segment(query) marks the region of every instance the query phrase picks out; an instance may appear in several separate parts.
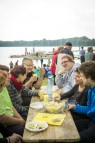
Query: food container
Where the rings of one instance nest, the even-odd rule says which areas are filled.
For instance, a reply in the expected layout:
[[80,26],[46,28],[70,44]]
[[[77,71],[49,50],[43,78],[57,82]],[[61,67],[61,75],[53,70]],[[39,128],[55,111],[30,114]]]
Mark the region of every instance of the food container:
[[60,113],[64,112],[64,106],[63,102],[60,103],[52,101],[50,102],[45,102],[44,104],[44,108],[46,112],[51,113]]
[[48,102],[49,100],[48,95],[46,93],[44,96],[44,102]]
[[44,90],[40,90],[39,93],[40,100],[43,100],[44,98]]

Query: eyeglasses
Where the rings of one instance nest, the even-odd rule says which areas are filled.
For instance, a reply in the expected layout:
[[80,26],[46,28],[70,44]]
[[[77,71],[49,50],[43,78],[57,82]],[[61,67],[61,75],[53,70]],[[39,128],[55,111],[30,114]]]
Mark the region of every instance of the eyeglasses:
[[62,64],[65,64],[70,61],[62,61],[61,65]]
[[24,64],[28,67],[33,67],[35,65],[27,65],[25,62]]

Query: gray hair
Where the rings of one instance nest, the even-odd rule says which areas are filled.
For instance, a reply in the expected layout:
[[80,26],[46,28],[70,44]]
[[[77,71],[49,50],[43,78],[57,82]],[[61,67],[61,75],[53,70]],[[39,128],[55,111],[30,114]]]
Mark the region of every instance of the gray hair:
[[26,60],[31,61],[32,61],[32,59],[28,57],[24,57],[26,58],[23,58],[22,63],[23,65]]
[[0,70],[6,71],[9,72],[9,67],[5,65],[1,65],[0,63]]

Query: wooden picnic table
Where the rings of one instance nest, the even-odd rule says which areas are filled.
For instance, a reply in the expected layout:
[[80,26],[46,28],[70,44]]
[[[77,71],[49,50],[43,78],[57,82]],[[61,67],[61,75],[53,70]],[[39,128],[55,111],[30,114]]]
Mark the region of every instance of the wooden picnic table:
[[[66,112],[66,116],[64,121],[62,125],[61,126],[57,126],[49,125],[47,129],[41,132],[35,132],[37,133],[29,131],[25,128],[24,130],[23,139],[25,143],[43,142],[45,143],[50,142],[76,142],[80,140],[80,137],[74,122],[70,112],[68,112],[70,111]],[[29,110],[26,123],[27,123],[33,120],[33,118],[38,114],[36,113],[43,112],[44,109],[36,110],[38,109],[32,109],[30,106]],[[32,102],[36,102],[40,101],[40,98],[38,97],[32,97],[31,103]]]

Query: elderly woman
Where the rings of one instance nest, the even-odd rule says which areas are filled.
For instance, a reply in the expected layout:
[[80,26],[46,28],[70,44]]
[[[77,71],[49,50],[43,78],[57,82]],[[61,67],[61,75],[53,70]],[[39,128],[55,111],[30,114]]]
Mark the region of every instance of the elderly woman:
[[25,112],[28,111],[27,107],[29,106],[30,102],[32,96],[37,95],[38,95],[38,92],[33,91],[23,85],[23,81],[25,80],[26,76],[26,68],[23,66],[16,66],[11,70],[10,75],[11,76],[10,79],[11,77],[10,84],[9,86],[8,84],[8,88],[9,94],[13,103],[13,104],[17,110],[21,115]]

